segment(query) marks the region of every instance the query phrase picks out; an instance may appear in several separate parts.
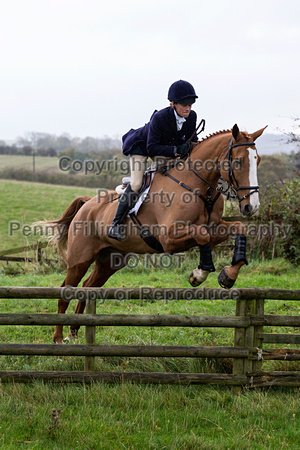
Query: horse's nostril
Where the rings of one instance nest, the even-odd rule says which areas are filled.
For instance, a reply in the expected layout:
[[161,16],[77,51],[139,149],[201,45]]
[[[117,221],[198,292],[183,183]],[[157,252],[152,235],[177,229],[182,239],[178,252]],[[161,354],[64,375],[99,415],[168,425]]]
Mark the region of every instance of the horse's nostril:
[[244,212],[246,215],[250,215],[252,211],[252,205],[250,204],[246,204],[244,208]]

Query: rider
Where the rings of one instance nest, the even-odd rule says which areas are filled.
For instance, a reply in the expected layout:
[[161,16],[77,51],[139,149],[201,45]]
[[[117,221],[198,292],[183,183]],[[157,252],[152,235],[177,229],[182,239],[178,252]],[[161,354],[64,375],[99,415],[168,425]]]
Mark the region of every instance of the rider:
[[195,103],[197,96],[193,87],[189,82],[182,80],[178,80],[171,85],[168,92],[168,99],[171,105],[159,111],[155,111],[152,116],[149,123],[138,129],[132,129],[125,134],[122,138],[124,155],[130,155],[130,160],[131,180],[126,189],[120,198],[116,213],[108,234],[108,237],[121,241],[125,238],[122,228],[123,223],[128,213],[134,206],[137,201],[142,183],[143,177],[146,167],[147,158],[150,157],[155,160],[158,157],[174,158],[181,157],[187,153],[190,145],[185,142],[193,135],[192,141],[197,141],[197,137],[195,133],[197,117],[195,112],[191,110],[193,102]]

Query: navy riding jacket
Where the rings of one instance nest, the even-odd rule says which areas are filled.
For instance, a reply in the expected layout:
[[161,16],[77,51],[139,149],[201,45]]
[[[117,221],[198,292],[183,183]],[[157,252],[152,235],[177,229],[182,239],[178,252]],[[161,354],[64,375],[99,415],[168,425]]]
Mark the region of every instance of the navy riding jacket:
[[[130,155],[133,151],[135,147],[139,147],[145,156],[151,156],[149,157],[159,156],[174,157],[174,147],[183,144],[195,133],[197,117],[196,112],[192,110],[184,123],[181,130],[177,132],[176,120],[173,107],[169,106],[159,111],[154,112],[149,122],[139,129],[130,129],[122,138],[124,155]],[[196,142],[198,139],[196,134],[191,141]]]

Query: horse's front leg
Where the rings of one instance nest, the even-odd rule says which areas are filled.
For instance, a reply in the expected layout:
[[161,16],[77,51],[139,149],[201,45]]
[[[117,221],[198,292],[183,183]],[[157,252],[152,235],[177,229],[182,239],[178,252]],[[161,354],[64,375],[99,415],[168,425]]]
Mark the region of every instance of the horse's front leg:
[[206,226],[193,224],[185,225],[180,223],[180,225],[176,229],[173,223],[169,228],[167,234],[162,241],[163,246],[166,253],[173,253],[179,250],[193,247],[197,242],[200,253],[200,262],[198,267],[193,270],[189,278],[190,284],[194,287],[198,286],[205,281],[210,272],[216,271],[215,270],[212,259],[210,241],[211,238],[209,234]]
[[240,222],[226,222],[221,220],[218,226],[227,227],[228,233],[221,237],[216,236],[216,238],[213,242],[214,246],[221,242],[225,240],[231,235],[235,235],[235,245],[234,252],[231,263],[231,266],[225,266],[221,271],[218,276],[218,281],[221,287],[229,289],[233,286],[238,276],[240,268],[245,264],[248,264],[246,257],[246,229],[244,225]]
[[190,275],[189,280],[190,284],[194,287],[198,286],[205,281],[210,273],[215,271],[215,268],[213,262],[211,250],[211,238],[206,228],[207,227],[200,226],[197,231],[198,231],[195,239],[198,245],[200,254],[200,262],[197,268],[193,270]]

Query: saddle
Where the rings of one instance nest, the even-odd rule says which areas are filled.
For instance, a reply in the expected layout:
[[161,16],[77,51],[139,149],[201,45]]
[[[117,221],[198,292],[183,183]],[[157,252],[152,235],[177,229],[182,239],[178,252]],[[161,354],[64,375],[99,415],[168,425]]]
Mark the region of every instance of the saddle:
[[[138,227],[140,234],[140,236],[148,246],[161,253],[164,253],[164,249],[160,243],[150,231],[147,227],[143,225],[137,217],[137,214],[141,206],[146,198],[151,186],[155,171],[150,168],[144,173],[143,182],[141,187],[138,193],[139,197],[134,207],[128,212],[128,216],[134,223]],[[122,185],[116,186],[116,192],[121,196],[132,179],[129,177],[124,177],[122,180]]]
[[[149,169],[144,173],[142,185],[138,193],[139,198],[134,207],[129,211],[128,216],[129,217],[131,217],[131,214],[137,214],[142,204],[146,198],[151,186],[154,175],[155,172],[151,169]],[[118,195],[122,195],[127,187],[131,180],[131,177],[124,177],[122,180],[122,185],[118,185],[115,189]]]

